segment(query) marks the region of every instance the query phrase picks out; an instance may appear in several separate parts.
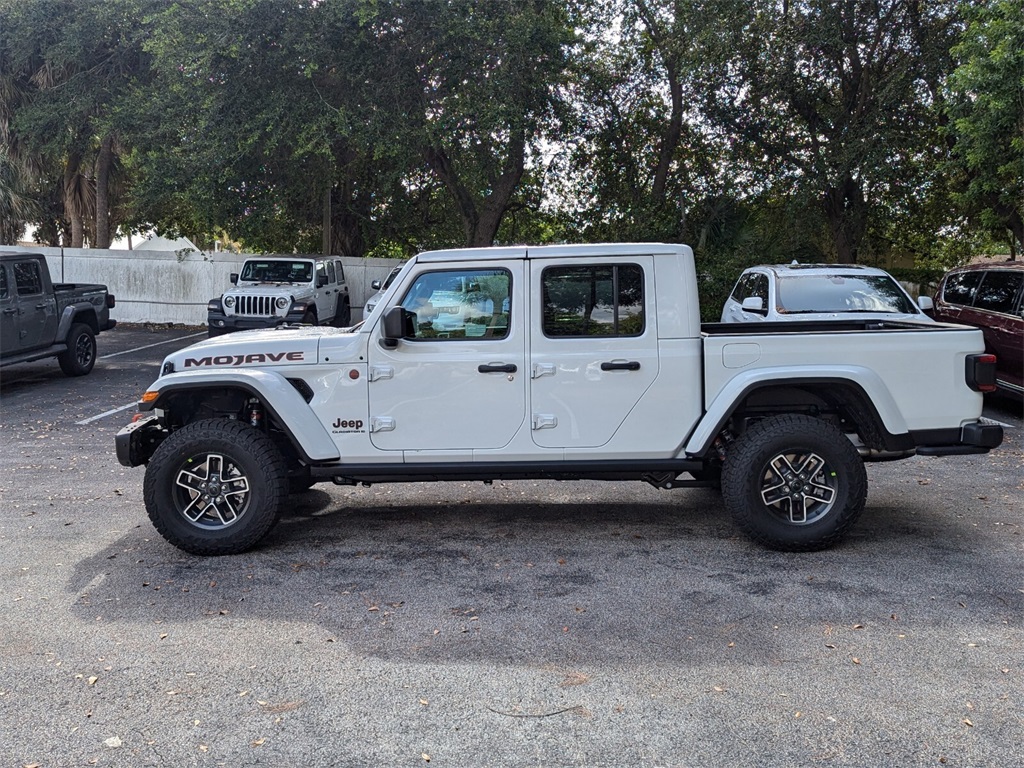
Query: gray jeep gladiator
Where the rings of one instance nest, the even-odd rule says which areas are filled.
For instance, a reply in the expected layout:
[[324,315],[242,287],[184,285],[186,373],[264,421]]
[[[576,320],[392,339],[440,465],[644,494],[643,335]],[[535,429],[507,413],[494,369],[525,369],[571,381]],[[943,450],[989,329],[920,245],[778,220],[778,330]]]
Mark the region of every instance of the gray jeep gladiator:
[[53,283],[45,256],[37,253],[6,252],[0,252],[0,367],[56,356],[63,372],[69,376],[80,376],[90,373],[96,361],[96,335],[115,326],[117,321],[110,319],[110,309],[115,306],[115,298],[104,285]]

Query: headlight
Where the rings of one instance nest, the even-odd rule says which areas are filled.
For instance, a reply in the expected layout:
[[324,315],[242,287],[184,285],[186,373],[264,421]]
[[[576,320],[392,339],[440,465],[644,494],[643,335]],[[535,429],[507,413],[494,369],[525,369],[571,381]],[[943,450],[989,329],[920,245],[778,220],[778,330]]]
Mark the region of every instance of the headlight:
[[223,299],[223,303],[225,307],[231,308],[235,306],[235,298],[231,296],[228,296]]
[[289,298],[285,297],[278,297],[276,300],[276,305],[279,309],[283,309],[289,306],[291,302]]

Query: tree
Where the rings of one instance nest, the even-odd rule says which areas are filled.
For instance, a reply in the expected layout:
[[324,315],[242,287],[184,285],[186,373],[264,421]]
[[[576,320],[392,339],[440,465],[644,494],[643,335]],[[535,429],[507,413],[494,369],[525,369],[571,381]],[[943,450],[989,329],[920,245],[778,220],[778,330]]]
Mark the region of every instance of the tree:
[[397,86],[392,112],[385,111],[396,129],[395,145],[416,150],[426,167],[448,192],[461,221],[465,246],[492,244],[527,171],[528,162],[540,155],[540,143],[557,126],[557,88],[565,71],[567,50],[573,38],[563,6],[553,0],[527,0],[515,3],[482,3],[469,0],[434,2],[401,0],[366,4],[368,30],[385,50],[380,75]]
[[966,211],[977,216],[989,228],[1010,230],[1012,254],[1024,244],[1024,21],[1024,3],[1019,0],[993,0],[984,4],[964,4],[969,24],[961,42],[953,51],[960,62],[950,78],[947,113],[951,119],[950,132],[953,138],[955,159],[963,173],[964,185],[959,198]]
[[780,0],[759,0],[745,13],[732,3],[728,4],[734,23],[727,49],[720,45],[709,52],[702,99],[703,114],[731,135],[744,154],[752,178],[765,178],[771,188],[812,199],[827,223],[832,254],[840,261],[857,262],[879,201],[921,194],[926,181],[921,158],[937,140],[926,85],[942,76],[942,50],[947,50],[958,17],[949,3],[918,4],[917,0]]
[[34,0],[23,3],[11,3],[3,7],[3,60],[9,68],[4,77],[17,87],[4,93],[17,99],[10,104],[12,144],[25,164],[42,171],[60,167],[60,176],[48,180],[63,190],[64,216],[70,223],[72,247],[81,247],[88,231],[93,247],[107,247],[114,223],[110,217],[117,204],[113,194],[117,169],[118,127],[113,117],[130,84],[147,69],[141,58],[139,22],[150,0]]

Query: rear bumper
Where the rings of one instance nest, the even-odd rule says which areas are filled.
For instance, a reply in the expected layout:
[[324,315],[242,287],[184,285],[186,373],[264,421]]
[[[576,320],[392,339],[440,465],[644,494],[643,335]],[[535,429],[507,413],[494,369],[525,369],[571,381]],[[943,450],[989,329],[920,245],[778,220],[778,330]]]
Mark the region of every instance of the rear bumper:
[[976,454],[983,454],[1000,445],[1003,439],[1003,429],[1001,425],[983,419],[963,425],[960,429],[940,430],[914,433],[918,454],[934,456]]

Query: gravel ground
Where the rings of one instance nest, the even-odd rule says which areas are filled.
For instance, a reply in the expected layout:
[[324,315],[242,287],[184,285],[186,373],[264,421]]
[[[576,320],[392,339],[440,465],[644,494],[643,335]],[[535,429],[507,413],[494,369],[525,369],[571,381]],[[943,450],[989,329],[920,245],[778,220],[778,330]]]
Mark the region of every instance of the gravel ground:
[[1002,403],[991,414],[1011,425],[1005,444],[992,455],[870,464],[868,508],[846,543],[831,551],[801,555],[765,552],[737,533],[712,490],[660,491],[642,484],[529,482],[345,487],[320,486],[300,496],[259,550],[230,558],[197,558],[180,553],[155,534],[142,508],[142,472],[117,465],[112,437],[130,418],[132,401],[155,376],[161,356],[197,330],[120,328],[99,338],[101,361],[89,378],[65,379],[53,361],[5,369],[0,387],[0,640],[5,664],[0,683],[0,766],[800,766],[1024,766],[1024,449],[1018,405]]

